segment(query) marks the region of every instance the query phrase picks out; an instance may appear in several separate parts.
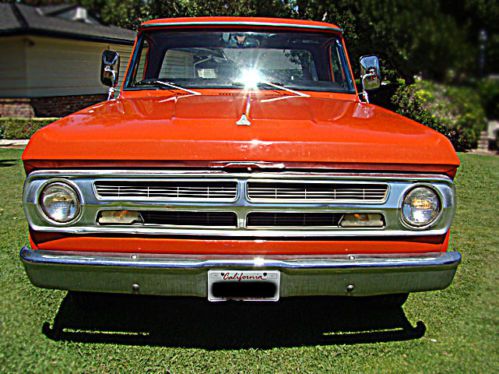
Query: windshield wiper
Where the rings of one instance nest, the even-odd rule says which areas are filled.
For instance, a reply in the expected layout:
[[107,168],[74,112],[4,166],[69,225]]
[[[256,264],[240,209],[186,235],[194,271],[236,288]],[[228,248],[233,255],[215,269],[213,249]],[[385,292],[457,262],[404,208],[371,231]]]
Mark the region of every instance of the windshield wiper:
[[[288,88],[283,85],[279,82],[263,81],[259,81],[258,83],[257,81],[257,86],[267,86],[283,91],[288,92],[300,97],[310,97],[310,95],[304,93],[299,91]],[[244,86],[244,83],[235,82],[231,84],[233,85],[231,86]]]
[[165,87],[167,88],[181,90],[193,95],[201,95],[201,93],[196,91],[191,90],[177,85],[171,82],[166,82],[161,80],[155,79],[145,79],[135,83],[136,86],[147,85],[149,85],[159,87]]
[[257,85],[265,85],[284,91],[294,94],[301,97],[309,97],[311,96],[302,92],[291,89],[286,87],[279,83],[276,83],[268,81],[262,81],[257,83],[259,84]]

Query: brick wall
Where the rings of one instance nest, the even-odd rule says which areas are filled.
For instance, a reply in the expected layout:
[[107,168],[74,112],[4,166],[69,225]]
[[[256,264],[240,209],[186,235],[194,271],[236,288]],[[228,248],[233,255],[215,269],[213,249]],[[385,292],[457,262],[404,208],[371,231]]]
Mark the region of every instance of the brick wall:
[[106,100],[107,96],[103,93],[98,95],[83,95],[65,96],[47,97],[10,99],[0,98],[0,117],[62,117],[99,102]]
[[33,107],[31,105],[31,99],[26,98],[14,99],[10,99],[0,98],[0,117],[19,117],[30,118],[35,115]]
[[99,102],[106,100],[107,96],[104,94],[100,95],[85,95],[69,96],[47,97],[35,98],[31,99],[32,106],[37,117],[62,117]]

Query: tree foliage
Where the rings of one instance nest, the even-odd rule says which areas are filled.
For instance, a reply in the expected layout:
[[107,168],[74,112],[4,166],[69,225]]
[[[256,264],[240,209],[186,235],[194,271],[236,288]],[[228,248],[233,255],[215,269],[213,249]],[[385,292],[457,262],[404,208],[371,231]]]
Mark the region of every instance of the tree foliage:
[[413,84],[400,86],[391,99],[395,105],[396,111],[401,114],[440,132],[449,138],[456,150],[461,151],[475,147],[481,131],[486,128],[486,117],[479,93],[471,87],[453,86],[439,84],[428,81],[418,81]]
[[[380,55],[389,71],[411,82],[415,74],[438,80],[460,80],[474,69],[477,54],[476,41],[476,34],[470,34],[481,22],[464,3],[458,4],[453,2],[454,8],[449,7],[446,0],[437,1],[431,0],[365,0],[361,1],[339,0],[297,0],[299,18],[321,19],[337,23],[344,28],[346,37],[349,41],[349,49],[355,59],[363,54],[372,53]],[[477,12],[489,8],[499,7],[491,2],[473,9]],[[468,16],[462,17],[466,11]]]

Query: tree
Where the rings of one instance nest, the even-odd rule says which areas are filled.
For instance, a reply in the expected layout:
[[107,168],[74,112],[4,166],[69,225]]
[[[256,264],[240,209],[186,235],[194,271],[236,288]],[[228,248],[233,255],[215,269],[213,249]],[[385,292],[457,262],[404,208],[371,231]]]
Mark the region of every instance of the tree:
[[142,22],[148,18],[148,5],[141,0],[77,0],[77,3],[88,9],[93,13],[98,15],[100,19],[103,23],[131,29],[136,29],[140,24]]
[[466,31],[459,27],[455,19],[441,10],[438,2],[431,0],[365,0],[361,1],[339,0],[335,1],[297,0],[297,17],[336,22],[344,29],[345,36],[349,41],[349,48],[354,60],[364,54],[374,53],[380,55],[389,71],[411,83],[415,74],[420,74],[428,78],[444,80],[449,70],[455,70],[455,76],[469,68],[473,61],[470,52],[473,48],[466,39]]

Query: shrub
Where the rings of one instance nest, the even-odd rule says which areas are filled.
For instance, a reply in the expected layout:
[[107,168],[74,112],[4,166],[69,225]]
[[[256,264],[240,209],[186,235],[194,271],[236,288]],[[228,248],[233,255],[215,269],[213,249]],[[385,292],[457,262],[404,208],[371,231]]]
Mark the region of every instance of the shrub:
[[479,94],[472,88],[440,85],[427,81],[419,81],[411,85],[399,87],[392,98],[392,102],[396,107],[397,112],[438,131],[449,138],[456,150],[461,151],[475,147],[481,131],[486,128],[486,118]]
[[36,131],[45,126],[57,120],[57,118],[0,118],[0,139],[29,139]]
[[478,82],[477,88],[481,98],[483,106],[489,119],[499,119],[499,79],[494,79],[488,78],[482,80]]

